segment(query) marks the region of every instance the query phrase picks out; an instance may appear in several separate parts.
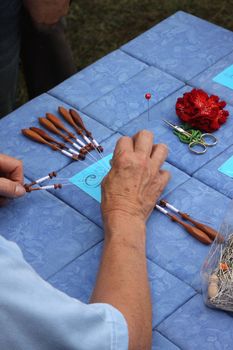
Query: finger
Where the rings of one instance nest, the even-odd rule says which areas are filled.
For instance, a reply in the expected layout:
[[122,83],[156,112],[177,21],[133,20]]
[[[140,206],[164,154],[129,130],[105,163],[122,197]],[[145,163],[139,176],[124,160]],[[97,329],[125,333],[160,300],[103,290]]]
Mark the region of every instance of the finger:
[[152,146],[151,158],[154,170],[157,171],[160,169],[167,157],[168,153],[168,149],[166,145],[164,144],[156,144]]
[[2,197],[11,198],[15,198],[23,196],[26,192],[24,187],[20,184],[18,183],[5,178],[0,178],[0,196]]
[[23,184],[23,167],[22,162],[14,158],[10,157],[6,155],[0,154],[0,173],[3,174],[7,174],[8,178],[13,181],[19,182],[19,183]]
[[114,159],[124,152],[133,152],[134,148],[133,147],[133,142],[132,138],[127,136],[123,136],[118,140],[114,151],[113,160],[114,162]]
[[134,146],[134,150],[136,153],[140,153],[139,152],[144,154],[150,156],[152,151],[153,143],[154,136],[152,132],[145,130],[140,131],[140,132],[133,136]]

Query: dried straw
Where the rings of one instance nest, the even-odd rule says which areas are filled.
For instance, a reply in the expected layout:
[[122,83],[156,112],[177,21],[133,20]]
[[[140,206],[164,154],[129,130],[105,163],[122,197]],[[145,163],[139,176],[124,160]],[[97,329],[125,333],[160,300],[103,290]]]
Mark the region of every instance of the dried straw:
[[231,233],[225,241],[225,243],[221,245],[220,256],[216,267],[213,271],[211,275],[209,280],[208,299],[208,303],[210,306],[229,311],[233,311],[233,233]]

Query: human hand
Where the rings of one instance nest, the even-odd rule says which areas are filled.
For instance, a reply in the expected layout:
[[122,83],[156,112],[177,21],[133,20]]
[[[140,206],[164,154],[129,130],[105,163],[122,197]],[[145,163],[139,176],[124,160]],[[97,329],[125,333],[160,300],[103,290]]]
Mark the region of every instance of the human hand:
[[16,198],[24,195],[25,194],[25,190],[23,186],[23,167],[22,162],[14,158],[1,154],[0,155],[0,205],[4,204],[6,202],[7,198]]
[[104,221],[113,213],[117,213],[118,216],[125,216],[129,218],[136,218],[142,220],[143,224],[147,220],[153,209],[157,200],[168,183],[170,176],[169,172],[160,169],[167,156],[167,147],[163,144],[153,144],[153,134],[145,130],[136,134],[133,138],[127,137],[122,137],[117,143],[112,162],[112,168],[109,173],[104,179],[102,183],[102,213]]
[[28,11],[31,17],[35,24],[40,25],[52,25],[57,23],[63,16],[67,15],[69,9],[70,1],[71,0],[23,0],[24,4]]

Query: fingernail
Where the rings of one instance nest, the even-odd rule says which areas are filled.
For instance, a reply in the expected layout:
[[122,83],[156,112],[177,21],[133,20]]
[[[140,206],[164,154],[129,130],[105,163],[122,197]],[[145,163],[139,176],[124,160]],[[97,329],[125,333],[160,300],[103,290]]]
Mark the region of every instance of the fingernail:
[[25,189],[22,185],[18,184],[16,185],[15,196],[18,197],[23,196],[25,193],[26,192]]

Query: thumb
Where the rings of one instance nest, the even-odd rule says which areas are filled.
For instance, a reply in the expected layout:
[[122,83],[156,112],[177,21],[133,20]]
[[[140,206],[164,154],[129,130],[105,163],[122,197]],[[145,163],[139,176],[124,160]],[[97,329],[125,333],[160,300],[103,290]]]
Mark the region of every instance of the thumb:
[[0,178],[0,196],[10,198],[15,198],[23,196],[25,193],[26,192],[24,188],[21,184],[10,180],[5,178]]

